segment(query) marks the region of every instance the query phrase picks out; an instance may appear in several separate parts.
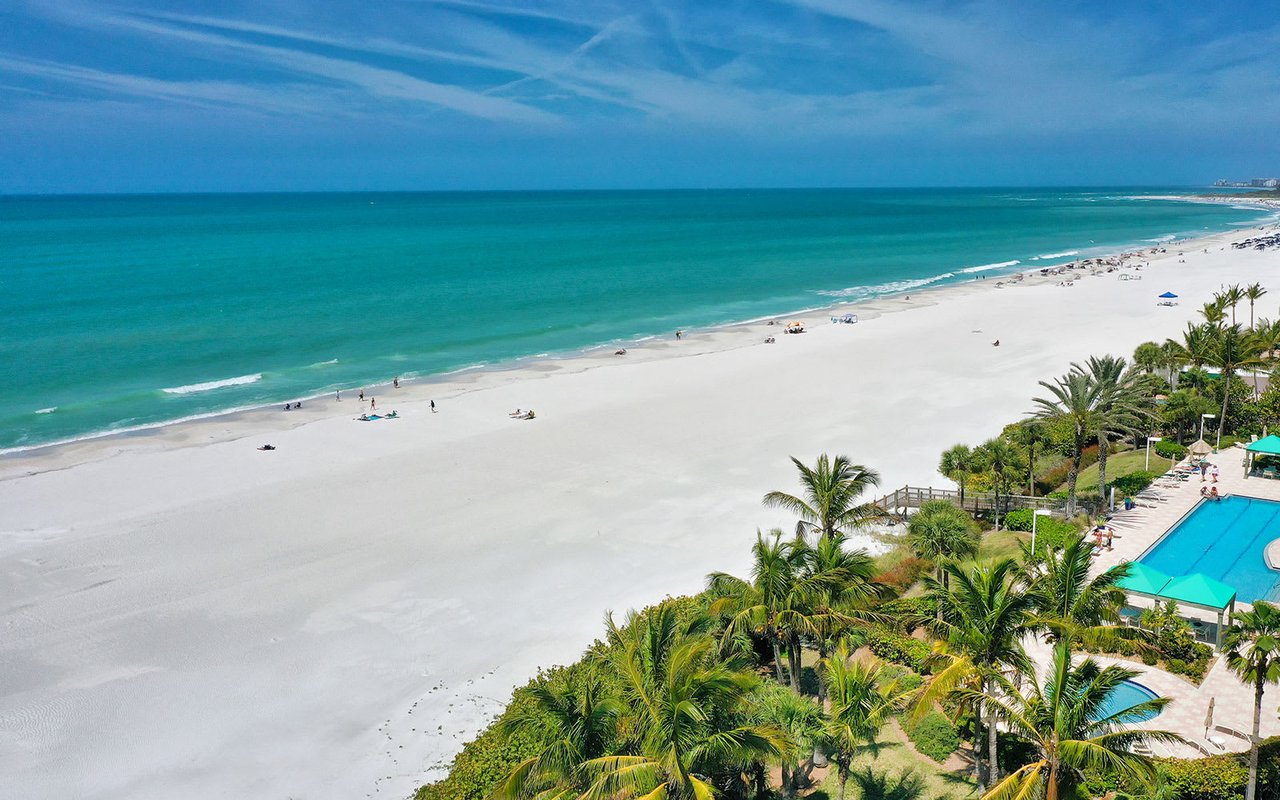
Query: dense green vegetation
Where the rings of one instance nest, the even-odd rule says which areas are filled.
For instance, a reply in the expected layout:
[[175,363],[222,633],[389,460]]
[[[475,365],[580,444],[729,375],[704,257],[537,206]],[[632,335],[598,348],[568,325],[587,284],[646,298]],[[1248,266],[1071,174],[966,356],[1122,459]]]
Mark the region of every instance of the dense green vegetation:
[[[849,544],[851,533],[886,515],[864,495],[878,485],[878,473],[845,457],[821,455],[812,466],[794,458],[801,490],[769,492],[763,503],[795,514],[796,529],[756,534],[749,574],[710,573],[704,591],[606,621],[606,634],[573,665],[548,670],[517,691],[500,719],[459,753],[446,780],[420,788],[417,800],[753,800],[801,795],[930,800],[934,797],[1081,799],[1111,793],[1134,800],[1248,800],[1280,794],[1280,743],[1255,745],[1248,760],[1228,755],[1190,761],[1151,758],[1144,744],[1179,740],[1175,734],[1127,723],[1170,702],[1163,697],[1112,713],[1106,701],[1137,669],[1099,664],[1089,653],[1112,653],[1200,681],[1212,658],[1171,607],[1144,613],[1137,628],[1118,625],[1127,564],[1094,574],[1088,518],[1075,513],[1113,488],[1122,495],[1141,491],[1166,467],[1156,459],[1180,456],[1188,419],[1213,404],[1228,433],[1246,434],[1280,410],[1280,397],[1270,388],[1257,398],[1238,376],[1276,348],[1265,320],[1244,328],[1225,316],[1261,290],[1227,292],[1179,342],[1139,347],[1132,367],[1116,356],[1094,357],[1043,383],[1032,413],[976,447],[953,445],[938,465],[964,492],[990,492],[996,500],[983,520],[946,501],[929,502],[914,512],[890,552],[874,558]],[[1228,664],[1255,692],[1255,738],[1265,684],[1280,682],[1280,610],[1260,602],[1228,631]],[[1061,491],[1067,516],[1034,516],[1010,497]],[[1164,434],[1146,471],[1145,436]],[[1053,654],[1035,663],[1025,648],[1035,640]]]

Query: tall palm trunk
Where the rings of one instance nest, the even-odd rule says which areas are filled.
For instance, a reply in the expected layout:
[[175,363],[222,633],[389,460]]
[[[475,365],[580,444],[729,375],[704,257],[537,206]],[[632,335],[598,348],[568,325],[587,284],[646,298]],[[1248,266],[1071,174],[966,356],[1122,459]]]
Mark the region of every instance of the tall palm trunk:
[[791,633],[788,639],[788,659],[790,675],[790,682],[792,690],[798,694],[801,693],[800,681],[801,665],[801,649],[798,635]]
[[1100,499],[1105,507],[1106,503],[1106,465],[1109,452],[1109,439],[1104,431],[1099,431],[1097,439],[1099,448],[1098,455],[1099,478],[1098,482]]
[[1225,428],[1228,403],[1230,396],[1230,379],[1232,376],[1232,370],[1228,369],[1224,369],[1222,373],[1222,385],[1224,396],[1219,422],[1217,439],[1220,441],[1222,433]]
[[838,795],[838,800],[845,800],[846,787],[849,774],[849,770],[848,767],[842,765],[838,771],[838,784],[839,788]]
[[1031,441],[1028,445],[1028,461],[1027,478],[1028,496],[1035,497],[1034,479],[1035,457],[1035,442]]
[[783,664],[780,646],[779,637],[775,632],[770,636],[775,664],[777,680],[780,685],[786,685],[786,680],[783,673]]
[[[826,709],[826,695],[823,676],[820,672],[817,676],[817,700],[819,708],[825,713]],[[818,660],[816,669],[820,670],[828,657],[829,651],[826,639],[819,637],[818,644],[819,662]]]
[[[985,794],[990,784],[987,779],[987,773],[984,767],[982,752],[982,739],[983,730],[982,721],[984,706],[979,700],[974,711],[974,722],[973,750],[975,778],[979,785],[980,792]],[[983,685],[985,691],[985,681]]]
[[996,711],[994,703],[989,713],[987,736],[988,736],[988,761],[989,785],[994,786],[1000,781],[1000,772],[998,754],[998,735]]
[[1084,433],[1079,431],[1075,435],[1074,445],[1068,475],[1068,497],[1066,513],[1068,518],[1074,517],[1076,512],[1077,500],[1076,496],[1078,479],[1084,446]]
[[1255,800],[1259,757],[1259,740],[1261,708],[1265,686],[1265,673],[1260,673],[1255,686],[1255,696],[1251,744],[1249,759],[1249,777],[1246,789],[1246,800]]

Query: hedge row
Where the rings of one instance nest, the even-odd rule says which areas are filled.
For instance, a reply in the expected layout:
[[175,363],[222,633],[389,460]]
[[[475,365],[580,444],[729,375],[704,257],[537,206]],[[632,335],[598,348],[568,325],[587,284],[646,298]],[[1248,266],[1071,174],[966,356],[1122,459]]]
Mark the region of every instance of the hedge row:
[[884,660],[904,665],[917,673],[929,674],[927,663],[932,653],[932,648],[929,644],[884,626],[872,625],[865,632],[865,644],[873,653]]

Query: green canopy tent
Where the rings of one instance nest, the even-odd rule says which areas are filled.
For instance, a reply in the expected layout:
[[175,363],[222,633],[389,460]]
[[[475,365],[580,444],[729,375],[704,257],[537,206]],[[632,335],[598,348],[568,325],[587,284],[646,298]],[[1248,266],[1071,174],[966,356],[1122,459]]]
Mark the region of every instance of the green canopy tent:
[[1169,575],[1139,562],[1130,562],[1127,576],[1116,582],[1118,586],[1128,591],[1149,596],[1156,597],[1171,579]]
[[1245,461],[1245,478],[1247,479],[1252,471],[1255,458],[1259,455],[1280,456],[1280,436],[1272,434],[1251,443],[1246,447],[1247,454]]
[[1172,578],[1159,593],[1159,597],[1217,612],[1218,624],[1216,646],[1220,650],[1223,630],[1224,615],[1229,622],[1234,613],[1236,590],[1230,586],[1200,573],[1194,573],[1186,576]]
[[1216,645],[1220,649],[1225,615],[1228,624],[1234,613],[1236,590],[1228,585],[1200,573],[1177,577],[1171,576],[1139,562],[1130,562],[1127,576],[1117,582],[1117,586],[1127,592],[1152,598],[1158,601],[1172,600],[1179,603],[1216,612],[1218,621]]

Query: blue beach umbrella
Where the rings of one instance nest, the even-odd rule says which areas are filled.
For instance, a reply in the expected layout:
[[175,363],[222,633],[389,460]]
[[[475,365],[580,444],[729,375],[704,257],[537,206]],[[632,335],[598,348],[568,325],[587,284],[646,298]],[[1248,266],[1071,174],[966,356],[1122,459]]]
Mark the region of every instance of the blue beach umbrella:
[[1167,291],[1159,296],[1159,298],[1166,299],[1173,299],[1179,296],[1169,291]]

